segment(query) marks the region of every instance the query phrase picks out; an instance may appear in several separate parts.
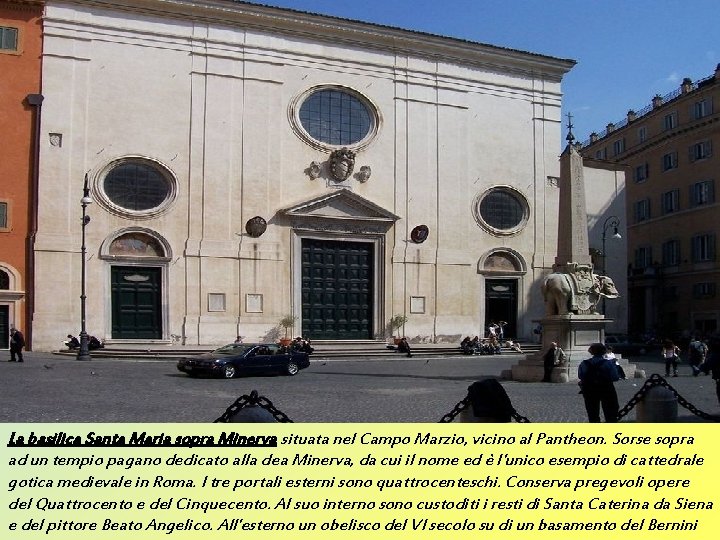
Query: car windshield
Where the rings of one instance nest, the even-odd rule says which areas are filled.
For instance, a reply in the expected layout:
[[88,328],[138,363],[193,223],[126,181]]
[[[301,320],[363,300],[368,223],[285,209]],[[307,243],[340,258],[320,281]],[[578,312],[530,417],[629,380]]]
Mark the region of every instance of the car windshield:
[[241,354],[255,346],[254,344],[236,344],[232,343],[219,348],[212,351],[213,354],[234,355]]

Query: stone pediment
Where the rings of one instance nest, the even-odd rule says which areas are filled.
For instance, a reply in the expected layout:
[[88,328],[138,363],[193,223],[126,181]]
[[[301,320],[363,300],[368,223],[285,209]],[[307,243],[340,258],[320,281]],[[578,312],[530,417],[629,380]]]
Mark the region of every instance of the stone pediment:
[[399,216],[346,189],[342,189],[298,204],[280,211],[283,215],[296,219],[349,220],[366,222],[370,221],[391,224],[398,220]]

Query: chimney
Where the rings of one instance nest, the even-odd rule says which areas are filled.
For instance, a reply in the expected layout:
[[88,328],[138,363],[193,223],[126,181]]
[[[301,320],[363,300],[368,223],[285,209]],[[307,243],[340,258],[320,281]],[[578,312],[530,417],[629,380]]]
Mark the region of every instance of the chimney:
[[657,108],[661,106],[663,104],[663,100],[662,96],[658,95],[655,95],[652,99],[652,104],[653,108]]

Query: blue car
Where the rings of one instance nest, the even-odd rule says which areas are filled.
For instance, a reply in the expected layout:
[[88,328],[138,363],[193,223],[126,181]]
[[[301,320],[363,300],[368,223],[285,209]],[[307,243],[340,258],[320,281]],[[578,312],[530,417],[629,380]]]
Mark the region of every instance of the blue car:
[[177,364],[177,369],[193,377],[201,375],[208,375],[226,378],[232,378],[238,376],[265,373],[281,373],[293,376],[300,370],[309,367],[308,353],[288,350],[275,343],[242,344],[225,345],[208,353],[180,359]]

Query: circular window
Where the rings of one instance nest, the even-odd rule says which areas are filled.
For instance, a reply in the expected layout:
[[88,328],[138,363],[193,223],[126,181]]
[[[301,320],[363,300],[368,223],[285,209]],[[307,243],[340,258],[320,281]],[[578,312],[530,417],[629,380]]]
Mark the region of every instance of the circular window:
[[367,99],[352,90],[341,87],[321,87],[312,89],[299,97],[296,101],[297,115],[295,121],[299,128],[300,135],[313,145],[323,147],[357,147],[369,143],[376,131],[378,124],[376,110]]
[[524,196],[509,187],[496,187],[489,190],[480,196],[475,206],[475,215],[478,222],[496,233],[509,234],[516,232],[522,228],[527,220],[529,213],[529,206]]
[[101,199],[113,212],[135,218],[142,217],[153,217],[166,208],[174,198],[175,192],[175,182],[168,170],[157,162],[142,158],[126,158],[114,162],[109,165],[101,172],[99,184]]

